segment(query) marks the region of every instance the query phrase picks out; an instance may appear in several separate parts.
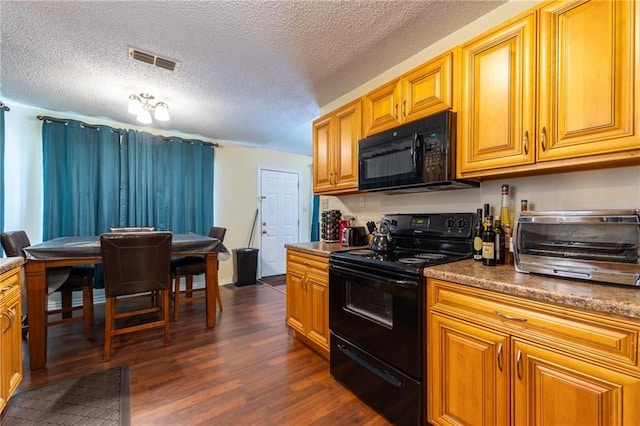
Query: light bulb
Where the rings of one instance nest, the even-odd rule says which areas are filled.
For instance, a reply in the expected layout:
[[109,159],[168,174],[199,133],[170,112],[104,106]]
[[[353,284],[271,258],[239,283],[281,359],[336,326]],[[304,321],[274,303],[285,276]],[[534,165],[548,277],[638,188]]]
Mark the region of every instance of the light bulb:
[[136,120],[137,118],[137,121],[143,124],[151,124],[152,120],[151,115],[148,110],[144,109],[142,109],[137,115]]
[[169,116],[168,105],[163,102],[159,102],[156,106],[154,114],[155,119],[161,121],[168,121],[170,117]]
[[135,115],[138,115],[142,109],[142,105],[136,96],[137,95],[130,95],[129,99],[130,99],[128,107],[128,112]]

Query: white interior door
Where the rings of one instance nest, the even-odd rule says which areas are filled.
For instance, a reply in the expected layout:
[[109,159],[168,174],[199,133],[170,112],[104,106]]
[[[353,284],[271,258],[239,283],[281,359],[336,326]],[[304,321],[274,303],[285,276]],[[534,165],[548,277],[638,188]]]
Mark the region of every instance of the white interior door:
[[259,227],[261,239],[259,255],[260,259],[260,276],[263,277],[282,274],[286,273],[286,251],[284,245],[288,243],[299,243],[299,173],[262,169],[260,174],[261,204],[260,226]]

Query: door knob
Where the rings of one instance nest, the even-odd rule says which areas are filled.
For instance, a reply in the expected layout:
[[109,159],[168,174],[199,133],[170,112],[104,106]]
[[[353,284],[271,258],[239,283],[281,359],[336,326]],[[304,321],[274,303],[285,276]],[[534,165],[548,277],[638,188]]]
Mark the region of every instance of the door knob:
[[264,230],[263,229],[262,234],[266,234],[265,235],[268,233],[266,232],[268,231]]
[[267,223],[265,222],[262,223],[263,226],[267,226]]

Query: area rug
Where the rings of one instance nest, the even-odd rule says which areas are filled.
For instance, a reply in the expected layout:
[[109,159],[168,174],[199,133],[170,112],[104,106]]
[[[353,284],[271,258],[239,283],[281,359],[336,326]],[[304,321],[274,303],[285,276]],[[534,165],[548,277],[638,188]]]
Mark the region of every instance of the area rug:
[[6,426],[49,425],[71,425],[130,426],[130,418],[129,371],[127,366],[122,366],[66,380],[21,392],[15,395],[10,399],[6,411],[2,416],[1,425]]
[[277,275],[265,277],[262,277],[260,280],[266,284],[273,286],[278,286],[285,285],[286,283],[286,274],[281,274],[283,275]]

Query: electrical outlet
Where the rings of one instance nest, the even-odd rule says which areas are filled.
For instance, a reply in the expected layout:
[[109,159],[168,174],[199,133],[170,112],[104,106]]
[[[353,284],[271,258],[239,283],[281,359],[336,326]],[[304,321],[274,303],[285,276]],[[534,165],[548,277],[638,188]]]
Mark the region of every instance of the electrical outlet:
[[329,200],[325,198],[321,199],[321,209],[323,210],[327,210],[329,207]]
[[365,206],[365,198],[364,196],[360,196],[359,201],[359,206],[362,208],[366,207]]

